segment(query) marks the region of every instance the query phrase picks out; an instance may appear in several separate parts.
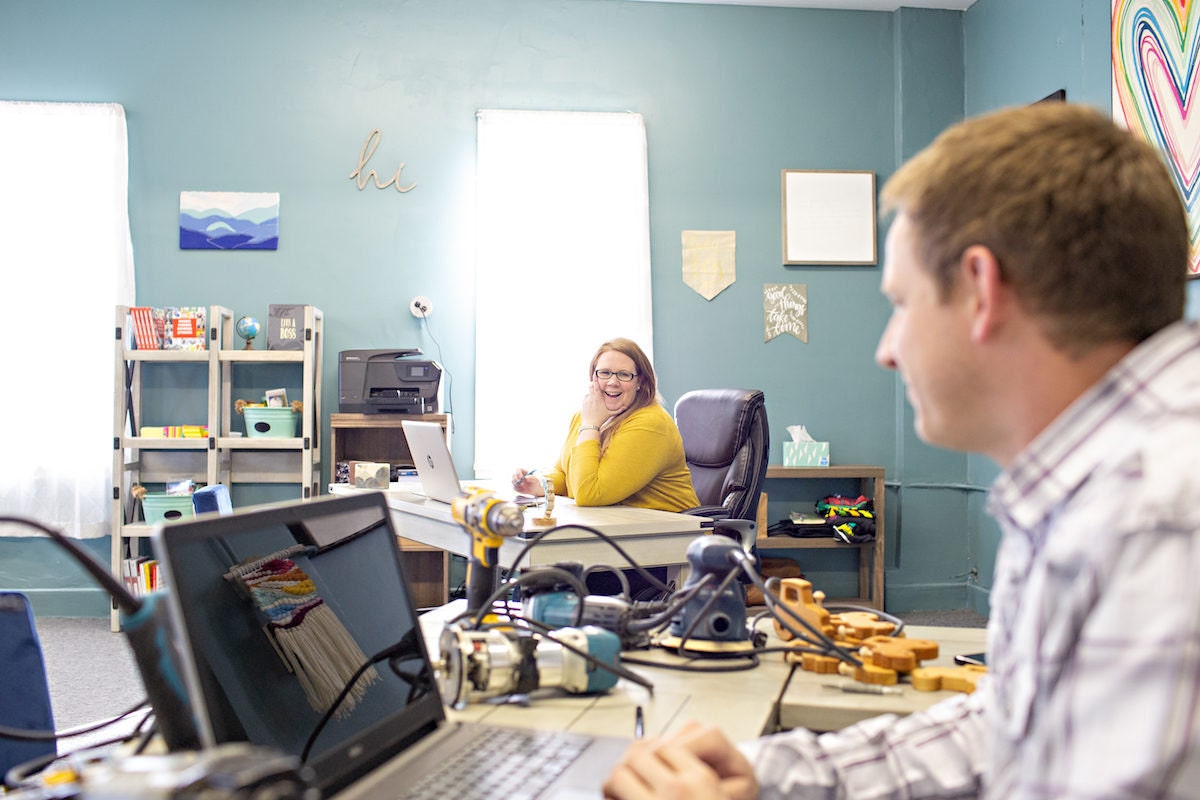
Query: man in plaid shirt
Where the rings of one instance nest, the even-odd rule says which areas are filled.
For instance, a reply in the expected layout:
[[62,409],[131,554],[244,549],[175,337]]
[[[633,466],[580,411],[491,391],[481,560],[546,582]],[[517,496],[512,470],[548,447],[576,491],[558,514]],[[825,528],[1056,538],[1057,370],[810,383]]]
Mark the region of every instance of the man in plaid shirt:
[[987,455],[1003,470],[990,490],[988,509],[1002,528],[988,624],[988,675],[976,690],[905,718],[884,715],[831,734],[794,730],[735,747],[713,727],[693,726],[665,739],[636,742],[605,784],[607,797],[748,798],[1200,798],[1200,384],[1200,326],[1182,321],[1188,260],[1188,220],[1162,156],[1091,108],[1054,103],[1002,110],[955,125],[894,174],[881,193],[884,211],[894,212],[881,287],[894,309],[877,349],[876,362],[901,374],[921,438],[934,445]]

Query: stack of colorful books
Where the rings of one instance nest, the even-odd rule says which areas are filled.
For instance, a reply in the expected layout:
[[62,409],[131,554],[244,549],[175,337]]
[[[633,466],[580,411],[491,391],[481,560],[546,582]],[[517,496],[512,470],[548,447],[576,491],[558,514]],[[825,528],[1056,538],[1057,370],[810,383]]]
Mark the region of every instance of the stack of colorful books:
[[205,307],[191,307],[187,306],[158,308],[146,306],[130,307],[134,333],[134,349],[145,350],[206,350],[206,323],[207,311]]

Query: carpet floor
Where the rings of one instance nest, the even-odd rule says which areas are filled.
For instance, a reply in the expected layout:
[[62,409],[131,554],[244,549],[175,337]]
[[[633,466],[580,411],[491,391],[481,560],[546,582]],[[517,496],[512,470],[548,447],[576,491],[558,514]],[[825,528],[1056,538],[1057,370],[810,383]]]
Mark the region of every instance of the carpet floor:
[[[38,635],[42,645],[56,729],[61,732],[75,729],[118,716],[139,704],[146,696],[135,661],[123,635],[110,632],[108,618],[74,618],[46,617],[36,619]],[[133,729],[143,714],[138,714],[104,729],[60,741],[59,753],[98,743]]]

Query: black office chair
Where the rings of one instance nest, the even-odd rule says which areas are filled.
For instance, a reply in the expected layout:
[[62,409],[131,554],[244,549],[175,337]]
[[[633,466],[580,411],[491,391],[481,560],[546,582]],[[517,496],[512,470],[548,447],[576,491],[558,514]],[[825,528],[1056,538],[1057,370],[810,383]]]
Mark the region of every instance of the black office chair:
[[694,488],[702,505],[685,512],[713,518],[716,531],[739,539],[748,547],[753,543],[756,533],[756,518],[768,462],[769,440],[763,391],[748,389],[703,389],[687,392],[677,401],[674,411],[675,420],[681,434]]
[[[756,538],[756,515],[768,460],[768,437],[764,394],[758,390],[730,389],[706,389],[689,391],[677,401],[673,413],[684,444],[685,456],[700,506],[680,512],[711,518],[714,532],[739,540],[749,552]],[[616,579],[605,573],[589,575],[587,586],[592,593],[612,595],[621,590]],[[633,571],[624,571],[634,597],[648,600],[648,583]],[[666,568],[650,568],[650,573],[665,581]]]

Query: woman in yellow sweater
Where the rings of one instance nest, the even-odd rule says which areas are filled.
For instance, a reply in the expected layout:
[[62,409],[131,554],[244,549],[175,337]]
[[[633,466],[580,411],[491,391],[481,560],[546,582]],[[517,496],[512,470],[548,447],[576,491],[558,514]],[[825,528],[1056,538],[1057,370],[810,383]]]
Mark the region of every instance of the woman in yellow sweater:
[[[632,340],[618,338],[602,344],[593,357],[589,369],[590,384],[579,411],[574,414],[557,465],[544,476],[552,482],[555,494],[570,497],[580,506],[626,505],[669,511],[681,511],[700,506],[691,481],[678,428],[658,397],[655,373],[643,350]],[[543,495],[539,478],[520,468],[513,475],[513,489],[526,494]]]

